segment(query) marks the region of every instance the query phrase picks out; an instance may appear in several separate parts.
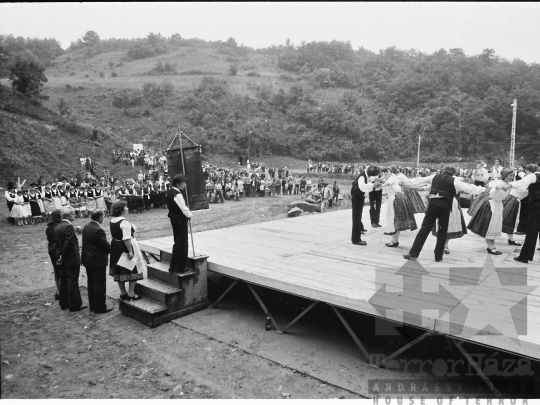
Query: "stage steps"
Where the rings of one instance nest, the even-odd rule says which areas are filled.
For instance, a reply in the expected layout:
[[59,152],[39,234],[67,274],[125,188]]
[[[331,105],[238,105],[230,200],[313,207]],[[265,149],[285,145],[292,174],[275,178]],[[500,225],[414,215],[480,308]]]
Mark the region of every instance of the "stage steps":
[[[119,300],[119,308],[122,313],[152,327],[206,308],[208,307],[207,294],[207,256],[188,257],[187,272],[180,274],[168,273],[170,253],[160,252],[158,261],[150,262],[149,256],[158,259],[154,252],[147,252],[143,250],[147,263],[147,278],[138,282],[135,289],[135,293],[143,298],[136,301],[125,301]],[[146,253],[154,253],[149,255]]]

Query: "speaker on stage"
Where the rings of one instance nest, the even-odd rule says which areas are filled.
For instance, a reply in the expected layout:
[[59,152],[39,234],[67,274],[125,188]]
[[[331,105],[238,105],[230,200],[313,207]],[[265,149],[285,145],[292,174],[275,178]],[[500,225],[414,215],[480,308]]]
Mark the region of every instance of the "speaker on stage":
[[[193,211],[209,208],[206,192],[206,185],[202,169],[201,152],[200,146],[186,147],[167,150],[167,159],[169,175],[171,179],[178,174],[184,174],[188,177],[187,190],[189,199],[188,203],[188,207]],[[186,173],[184,173],[182,163],[182,153],[183,151],[185,169]]]

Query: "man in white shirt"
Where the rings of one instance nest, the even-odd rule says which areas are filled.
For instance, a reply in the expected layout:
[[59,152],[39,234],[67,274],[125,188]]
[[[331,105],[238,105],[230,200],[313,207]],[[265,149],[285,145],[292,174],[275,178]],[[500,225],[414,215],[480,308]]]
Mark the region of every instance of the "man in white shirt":
[[185,188],[187,183],[187,177],[181,173],[173,177],[171,189],[167,192],[166,201],[169,212],[168,216],[170,219],[173,230],[174,239],[174,243],[172,251],[172,258],[170,263],[169,272],[174,273],[184,273],[190,269],[186,269],[188,254],[188,223],[192,216],[192,213],[187,206],[182,192]]
[[501,160],[497,158],[496,160],[495,158],[495,163],[491,170],[489,175],[491,180],[496,180],[501,178],[501,176],[500,174],[503,168],[501,165]]
[[475,182],[474,185],[477,186],[484,187],[489,178],[489,174],[487,170],[485,169],[484,164],[483,162],[480,162],[477,166],[473,173],[473,178]]

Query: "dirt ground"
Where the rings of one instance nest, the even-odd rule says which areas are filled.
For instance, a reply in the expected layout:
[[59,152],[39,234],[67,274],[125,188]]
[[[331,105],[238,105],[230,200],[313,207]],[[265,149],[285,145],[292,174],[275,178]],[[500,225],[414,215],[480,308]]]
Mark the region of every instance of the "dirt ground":
[[[84,310],[79,313],[62,312],[54,298],[55,289],[51,264],[48,255],[44,224],[19,227],[9,225],[5,219],[6,206],[0,207],[0,243],[3,259],[0,265],[0,291],[1,399],[48,398],[135,398],[181,398],[220,399],[236,398],[285,399],[370,398],[375,396],[371,382],[421,378],[434,385],[437,375],[423,373],[422,364],[464,361],[440,339],[429,338],[400,356],[395,368],[373,369],[365,360],[343,326],[328,307],[318,306],[285,335],[265,331],[262,312],[247,289],[239,285],[217,308],[204,310],[152,329],[114,310],[110,313],[97,315]],[[239,202],[212,204],[210,210],[194,213],[193,232],[285,218],[288,205],[296,196],[248,198]],[[348,320],[369,353],[392,353],[414,338],[414,332],[401,327],[401,337],[376,337],[374,318],[348,313]],[[137,238],[141,240],[169,236],[171,232],[166,209],[159,209],[139,214],[130,214],[129,219],[138,227]],[[280,325],[287,325],[307,304],[301,299],[265,290],[260,293]],[[524,382],[535,387],[537,391],[517,397],[540,398],[540,366],[534,362],[526,367],[533,375]],[[487,359],[516,362],[515,356],[475,346],[475,353]],[[506,382],[516,381],[507,379],[497,386],[506,398],[517,395]],[[108,283],[108,304],[117,307],[118,290]],[[464,397],[482,397],[491,396],[485,384],[482,391],[472,391]],[[83,301],[87,302],[83,267],[80,282]],[[110,240],[109,221],[106,217],[103,226]],[[76,219],[75,225],[85,225],[89,219]],[[349,209],[347,202],[331,209]],[[460,372],[464,375],[469,371],[465,365]],[[348,188],[347,182],[342,182],[342,191]],[[427,398],[441,395],[432,392]]]
[[[224,343],[209,336],[171,323],[152,329],[123,315],[116,310],[106,314],[93,314],[86,310],[76,313],[61,311],[53,296],[55,291],[52,268],[46,249],[45,224],[18,227],[9,225],[6,220],[7,208],[1,208],[0,238],[4,259],[0,267],[0,306],[1,384],[2,399],[12,398],[289,398],[294,392],[294,398],[362,398],[359,394],[332,385],[260,356],[252,354],[233,344]],[[294,196],[267,198],[249,198],[242,201],[211,205],[210,211],[197,213],[193,225],[194,232],[286,217],[286,204],[294,200]],[[166,210],[153,210],[140,214],[131,214],[130,218],[137,226],[139,240],[171,235]],[[85,283],[80,282],[83,301],[87,302]],[[108,228],[109,219],[105,219],[103,226],[110,238]],[[116,307],[116,300],[108,296],[108,304]],[[74,224],[83,225],[89,220],[77,219]],[[108,291],[108,295],[116,296],[116,291]]]

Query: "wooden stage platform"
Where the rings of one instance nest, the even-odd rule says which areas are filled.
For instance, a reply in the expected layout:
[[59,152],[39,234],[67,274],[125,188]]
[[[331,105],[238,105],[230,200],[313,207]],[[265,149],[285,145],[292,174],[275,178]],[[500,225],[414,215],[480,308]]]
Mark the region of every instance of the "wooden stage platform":
[[[353,245],[350,240],[351,226],[351,210],[343,210],[322,214],[316,214],[202,232],[194,234],[196,255],[208,255],[208,270],[236,279],[325,303],[334,306],[412,325],[432,333],[440,333],[459,340],[474,342],[540,360],[540,287],[540,251],[534,261],[526,265],[513,260],[520,248],[509,245],[505,234],[495,242],[502,255],[497,256],[487,254],[485,241],[479,236],[469,233],[462,238],[450,241],[450,252],[440,264],[434,261],[435,238],[430,235],[417,262],[405,260],[402,256],[409,250],[418,231],[402,231],[399,248],[388,248],[384,244],[391,241],[391,236],[384,235],[386,204],[382,205],[381,228],[371,228],[369,218],[369,208],[365,206],[363,219],[367,232],[363,237],[368,246]],[[160,251],[171,252],[173,236],[139,242],[142,249],[158,255]],[[416,214],[417,224],[421,225],[423,214]],[[518,235],[517,240],[522,241],[524,237]]]

